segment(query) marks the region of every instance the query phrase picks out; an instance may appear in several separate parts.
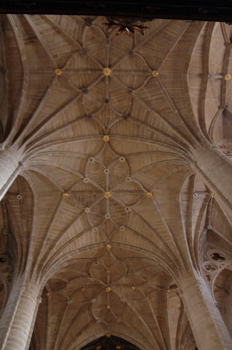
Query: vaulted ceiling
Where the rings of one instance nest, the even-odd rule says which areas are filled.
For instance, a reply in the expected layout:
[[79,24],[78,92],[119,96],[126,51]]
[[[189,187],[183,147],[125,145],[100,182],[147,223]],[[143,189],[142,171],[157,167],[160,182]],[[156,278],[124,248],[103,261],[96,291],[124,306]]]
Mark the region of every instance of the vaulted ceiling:
[[[159,19],[147,23],[145,34],[117,35],[117,30],[106,34],[105,17],[89,18],[77,16],[10,15],[1,17],[1,138],[5,147],[11,145],[22,155],[23,169],[1,203],[2,252],[11,256],[11,262],[5,262],[17,276],[25,274],[31,279],[40,281],[43,292],[31,346],[33,350],[79,349],[90,341],[107,334],[118,336],[143,349],[193,349],[195,342],[178,291],[178,277],[194,267],[208,278],[209,287],[213,290],[215,275],[227,263],[230,274],[231,258],[228,248],[232,243],[231,222],[192,166],[195,150],[199,143],[210,142],[228,157],[232,155],[231,133],[232,129],[232,80],[223,79],[231,70],[231,44],[232,28],[224,24],[163,20]],[[207,267],[215,256],[206,253],[211,249],[222,249],[221,254],[227,256],[213,270]],[[11,282],[7,270],[6,287]],[[222,275],[218,283],[224,284]]]

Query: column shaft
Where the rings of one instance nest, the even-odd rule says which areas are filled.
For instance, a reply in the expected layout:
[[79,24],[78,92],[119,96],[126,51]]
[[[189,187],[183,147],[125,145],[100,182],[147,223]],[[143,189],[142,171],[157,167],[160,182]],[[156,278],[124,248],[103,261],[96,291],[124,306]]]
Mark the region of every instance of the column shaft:
[[203,278],[197,275],[196,277],[194,276],[185,276],[180,282],[180,286],[183,294],[181,295],[190,324],[199,350],[228,350],[232,349],[232,340],[226,327],[219,311]]
[[12,148],[6,148],[8,149],[0,150],[0,200],[1,200],[13,182],[16,178],[19,172],[22,167],[22,165],[20,162],[20,153],[16,150]]
[[40,301],[39,294],[39,287],[32,283],[27,283],[26,287],[21,287],[21,283],[19,282],[14,284],[12,289],[0,323],[0,350],[24,350],[28,349],[30,342],[30,338],[32,334],[32,331],[38,308],[38,305]]
[[231,212],[232,210],[232,163],[213,150],[203,148],[198,151],[196,158],[196,166],[197,170],[201,175],[212,192],[220,203],[224,203]]

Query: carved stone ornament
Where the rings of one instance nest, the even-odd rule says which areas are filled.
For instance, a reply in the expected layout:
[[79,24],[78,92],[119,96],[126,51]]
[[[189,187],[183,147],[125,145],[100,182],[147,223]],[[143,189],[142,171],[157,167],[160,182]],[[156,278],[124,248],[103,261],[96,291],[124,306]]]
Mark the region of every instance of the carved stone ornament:
[[216,249],[210,249],[207,253],[207,257],[216,264],[220,264],[220,265],[227,262],[228,258],[224,252],[220,250]]
[[208,273],[214,273],[218,268],[219,267],[215,264],[209,261],[205,261],[202,266],[204,271]]

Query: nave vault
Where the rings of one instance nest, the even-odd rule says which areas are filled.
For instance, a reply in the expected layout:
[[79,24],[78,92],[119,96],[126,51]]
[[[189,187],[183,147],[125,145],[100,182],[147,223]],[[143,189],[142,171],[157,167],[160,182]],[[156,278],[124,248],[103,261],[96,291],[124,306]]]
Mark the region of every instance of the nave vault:
[[142,36],[138,31],[130,35],[124,32],[117,36],[117,28],[108,33],[105,25],[107,18],[70,15],[1,15],[0,48],[0,194],[1,198],[0,225],[0,348],[6,350],[58,350],[101,349],[107,340],[113,349],[129,349],[154,350],[232,350],[232,225],[232,78],[232,26],[224,23],[158,19],[144,23],[148,27]]

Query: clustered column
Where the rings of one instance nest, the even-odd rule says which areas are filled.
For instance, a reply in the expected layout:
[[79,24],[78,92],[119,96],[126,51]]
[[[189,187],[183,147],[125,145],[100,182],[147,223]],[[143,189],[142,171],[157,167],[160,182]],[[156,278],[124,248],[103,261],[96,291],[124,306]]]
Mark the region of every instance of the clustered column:
[[14,283],[6,306],[0,323],[0,350],[25,350],[29,348],[30,342],[31,337],[37,313],[39,304],[41,301],[40,294],[40,290],[39,286],[31,282],[24,285],[18,280],[14,282]]
[[16,178],[22,168],[21,157],[21,153],[15,149],[11,147],[12,148],[8,148],[0,150],[0,200],[2,199],[5,194]]
[[208,147],[200,147],[197,152],[196,157],[195,166],[196,164],[196,171],[201,175],[203,179],[206,184],[214,194],[219,203],[231,213],[232,213],[232,162],[224,156],[220,155],[217,151]]
[[181,290],[181,295],[190,324],[199,350],[228,350],[232,349],[232,340],[219,311],[214,301],[203,277],[196,273],[192,273],[182,277],[179,281],[179,285]]

